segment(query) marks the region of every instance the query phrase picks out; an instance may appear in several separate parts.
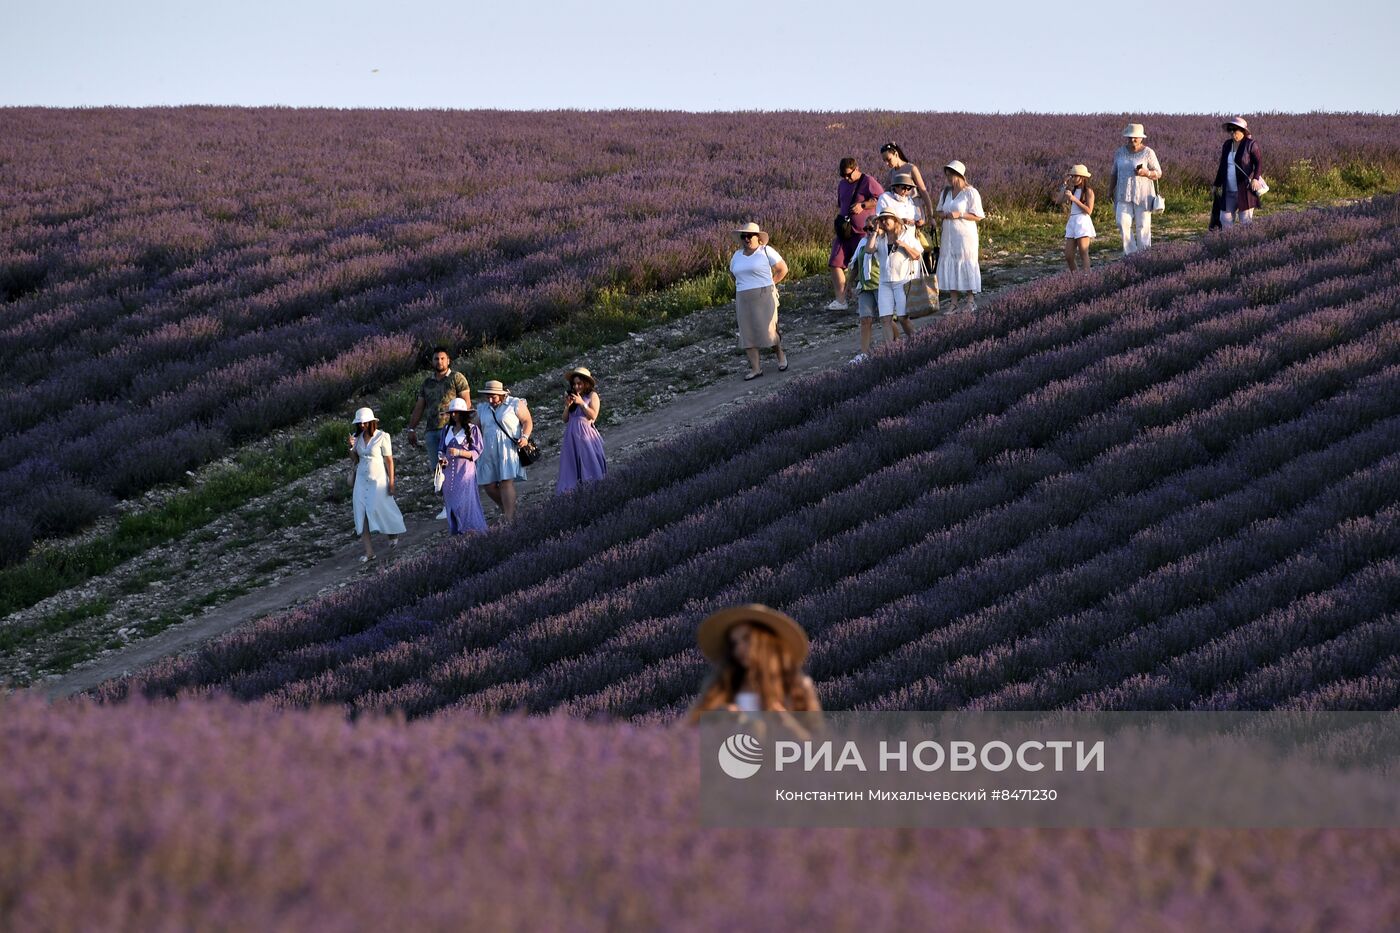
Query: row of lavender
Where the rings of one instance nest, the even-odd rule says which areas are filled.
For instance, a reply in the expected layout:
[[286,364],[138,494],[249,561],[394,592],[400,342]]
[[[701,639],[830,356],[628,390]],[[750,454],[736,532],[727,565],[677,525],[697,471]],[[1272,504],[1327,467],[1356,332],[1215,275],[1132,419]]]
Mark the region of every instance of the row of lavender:
[[73,930],[306,929],[676,930],[925,928],[933,915],[952,929],[1149,929],[1163,931],[1385,928],[1400,910],[1400,888],[1389,882],[1400,853],[1400,834],[1392,831],[822,830],[760,832],[702,828],[697,821],[699,786],[696,736],[688,730],[583,723],[560,717],[490,722],[459,714],[409,724],[367,717],[351,725],[332,711],[275,711],[264,707],[194,703],[103,709],[84,704],[49,705],[13,697],[0,701],[0,794],[0,928]]
[[1005,296],[981,319],[948,321],[858,370],[801,385],[724,427],[687,439],[540,516],[383,575],[375,584],[257,623],[134,681],[108,685],[105,695],[213,690],[288,704],[331,702],[425,714],[450,706],[666,717],[690,697],[704,668],[691,643],[697,618],[716,606],[755,598],[788,609],[814,634],[811,670],[834,707],[1262,707],[1288,703],[1370,708],[1400,705],[1395,669],[1397,572],[1400,406],[1400,201],[1391,198],[1348,211],[1290,215],[1196,245],[1158,249],[1087,277],[1049,280]]
[[[873,162],[875,147],[893,136],[929,168],[955,156],[968,162],[991,210],[1045,206],[1049,186],[1065,163],[1086,160],[1104,169],[1122,119],[1111,115],[1069,117],[942,115],[311,112],[195,109],[133,111],[0,110],[0,357],[0,431],[12,456],[0,475],[0,526],[8,543],[72,529],[126,497],[219,456],[227,446],[345,403],[352,394],[405,372],[424,342],[504,339],[573,311],[599,286],[647,287],[721,265],[734,220],[757,216],[784,243],[825,237],[838,158],[852,152]],[[1273,116],[1260,124],[1271,165],[1366,166],[1383,173],[1400,167],[1393,117]],[[1199,187],[1209,182],[1218,132],[1210,117],[1160,117],[1148,123],[1174,184]],[[24,546],[0,547],[0,563],[24,553]]]

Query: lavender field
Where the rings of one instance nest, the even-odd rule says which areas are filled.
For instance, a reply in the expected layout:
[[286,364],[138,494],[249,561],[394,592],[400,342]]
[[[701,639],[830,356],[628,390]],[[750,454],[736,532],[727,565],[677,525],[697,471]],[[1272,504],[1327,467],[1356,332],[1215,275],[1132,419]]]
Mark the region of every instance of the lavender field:
[[1389,927],[1400,908],[1393,872],[1400,857],[1400,833],[1389,831],[827,830],[715,830],[698,825],[698,744],[691,730],[584,723],[565,717],[484,720],[460,712],[410,724],[370,717],[351,724],[335,711],[280,711],[257,705],[187,703],[111,708],[0,699],[0,927],[15,930],[363,929],[616,930],[928,929],[985,930],[1377,930]]
[[393,568],[367,584],[259,622],[100,691],[102,698],[221,694],[285,707],[341,703],[357,713],[396,710],[415,718],[450,710],[549,712],[669,721],[691,700],[705,665],[693,642],[697,620],[719,605],[761,600],[793,614],[814,637],[809,667],[827,707],[878,709],[1395,709],[1400,703],[1400,198],[1386,197],[1346,209],[1280,215],[1222,236],[1155,249],[1083,277],[1057,276],[988,301],[986,313],[942,321],[899,350],[798,385],[706,431],[680,439],[528,519]]
[[[731,249],[726,232],[736,220],[759,218],[781,245],[815,243],[827,235],[838,158],[854,153],[873,169],[879,143],[896,138],[929,172],[953,156],[965,160],[992,213],[1048,208],[1050,186],[1067,163],[1083,160],[1104,173],[1123,115],[767,114],[418,112],[181,108],[132,110],[0,109],[0,424],[9,455],[0,475],[0,566],[23,558],[35,540],[80,528],[125,499],[219,457],[229,448],[316,413],[346,409],[352,396],[409,372],[424,345],[443,340],[461,347],[505,339],[565,317],[607,289],[640,291],[716,268]],[[1277,197],[1305,198],[1392,189],[1400,171],[1400,120],[1364,115],[1264,115],[1255,120]],[[1181,204],[1201,201],[1217,157],[1218,120],[1209,116],[1144,117],[1165,167],[1164,191]]]

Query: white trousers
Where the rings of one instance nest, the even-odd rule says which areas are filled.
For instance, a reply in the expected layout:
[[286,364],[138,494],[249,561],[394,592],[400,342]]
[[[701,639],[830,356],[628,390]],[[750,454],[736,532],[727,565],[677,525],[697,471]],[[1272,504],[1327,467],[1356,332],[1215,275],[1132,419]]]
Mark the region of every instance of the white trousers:
[[892,316],[901,317],[907,316],[907,295],[905,289],[906,282],[888,282],[882,278],[877,293],[877,304],[879,317],[883,318]]
[[1132,254],[1151,245],[1151,210],[1148,204],[1139,205],[1120,204],[1115,205],[1117,221],[1122,235],[1123,254]]
[[1220,222],[1223,229],[1229,229],[1234,223],[1248,224],[1252,222],[1253,209],[1237,210],[1237,194],[1227,192],[1224,199],[1224,207],[1220,214]]

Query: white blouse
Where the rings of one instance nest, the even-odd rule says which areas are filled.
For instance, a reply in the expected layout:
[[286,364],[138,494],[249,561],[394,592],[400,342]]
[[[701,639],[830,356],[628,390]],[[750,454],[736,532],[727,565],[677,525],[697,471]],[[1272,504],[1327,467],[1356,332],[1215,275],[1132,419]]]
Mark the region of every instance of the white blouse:
[[1115,204],[1145,206],[1156,190],[1155,181],[1135,174],[1138,165],[1145,165],[1148,171],[1161,173],[1161,166],[1154,151],[1146,146],[1135,154],[1125,145],[1120,148],[1115,155],[1115,170],[1117,177],[1114,198]]
[[885,234],[881,233],[876,236],[872,250],[880,263],[881,273],[881,282],[893,285],[908,281],[919,274],[919,259],[911,258],[904,250],[899,248],[900,244],[912,248],[917,256],[922,253],[922,247],[912,226],[905,226],[896,239],[893,250]]

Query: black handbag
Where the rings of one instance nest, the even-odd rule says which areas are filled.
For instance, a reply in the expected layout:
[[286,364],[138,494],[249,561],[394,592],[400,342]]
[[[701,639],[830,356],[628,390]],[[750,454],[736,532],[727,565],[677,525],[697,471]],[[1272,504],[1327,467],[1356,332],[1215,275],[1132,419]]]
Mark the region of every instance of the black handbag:
[[[540,458],[540,450],[537,444],[531,439],[527,439],[525,447],[517,447],[517,452],[522,466],[530,466]],[[518,444],[519,438],[510,436],[500,421],[492,407],[492,415],[502,433],[511,440],[512,444]]]

